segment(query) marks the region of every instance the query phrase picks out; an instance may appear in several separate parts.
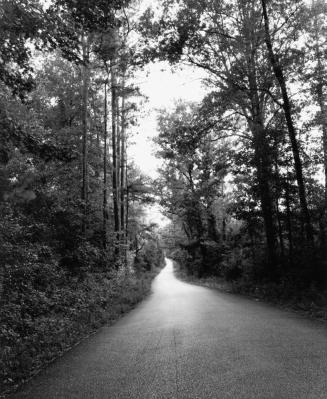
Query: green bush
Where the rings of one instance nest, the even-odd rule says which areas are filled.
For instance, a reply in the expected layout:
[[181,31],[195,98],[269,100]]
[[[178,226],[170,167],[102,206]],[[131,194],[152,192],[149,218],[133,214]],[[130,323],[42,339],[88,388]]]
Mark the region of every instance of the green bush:
[[86,273],[83,281],[73,276],[66,275],[62,278],[64,273],[62,268],[48,265],[29,267],[29,273],[14,269],[6,276],[16,283],[11,287],[11,295],[6,295],[6,300],[2,299],[0,314],[0,392],[14,383],[21,382],[41,366],[50,361],[72,345],[86,334],[104,323],[115,319],[144,297],[150,290],[151,282],[156,272],[151,273],[120,271],[103,273]]
[[134,262],[137,270],[151,271],[153,269],[162,267],[164,260],[164,255],[162,250],[156,241],[148,241],[137,255]]

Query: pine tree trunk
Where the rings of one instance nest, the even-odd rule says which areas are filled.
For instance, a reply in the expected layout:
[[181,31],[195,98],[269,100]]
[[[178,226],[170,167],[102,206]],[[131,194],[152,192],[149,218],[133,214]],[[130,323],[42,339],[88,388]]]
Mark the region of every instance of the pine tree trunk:
[[276,235],[277,237],[273,214],[273,204],[270,184],[271,178],[271,172],[269,162],[269,152],[267,147],[265,134],[263,126],[257,125],[253,129],[254,138],[255,160],[259,190],[262,214],[264,221],[266,239],[269,259],[269,265],[272,271],[277,260],[276,251],[277,244]]
[[83,211],[82,232],[84,237],[86,236],[87,226],[88,195],[88,128],[88,100],[89,78],[89,46],[88,39],[85,35],[82,38],[83,66],[82,65],[83,74],[82,101],[82,188],[81,197],[83,205]]
[[118,199],[118,175],[117,152],[117,83],[116,72],[115,59],[111,63],[111,88],[112,98],[111,102],[112,110],[112,180],[113,194],[114,216],[115,245],[115,255],[118,256],[119,254],[119,237],[120,225]]
[[129,218],[129,200],[130,196],[129,193],[128,182],[127,177],[128,179],[127,168],[127,155],[126,157],[126,167],[125,172],[126,190],[126,207],[125,224],[126,238],[128,238]]
[[107,80],[104,85],[104,92],[105,96],[104,101],[104,139],[103,162],[103,246],[105,250],[107,247],[107,234],[108,212],[108,194],[107,171],[107,158],[108,148],[107,140],[108,142],[107,121],[108,116],[107,113]]
[[[125,96],[123,92],[122,96],[121,117],[121,153],[120,174],[121,172],[120,179],[120,202],[121,210],[120,215],[121,219],[122,239],[124,246],[126,246],[126,224],[125,220],[126,214],[125,210],[126,208],[126,180],[125,173],[126,151],[126,119],[125,100]],[[125,80],[123,77],[122,90],[124,90]]]
[[96,135],[95,142],[97,152],[98,152],[99,155],[101,151],[100,144],[100,134],[99,130],[98,121],[97,108],[95,98],[95,93],[93,93],[92,98],[92,106],[94,114],[94,127],[96,131]]
[[296,133],[292,117],[291,105],[289,99],[284,73],[276,55],[275,54],[272,45],[270,32],[269,21],[266,4],[266,0],[261,0],[265,27],[265,40],[271,65],[281,91],[283,100],[283,108],[285,117],[290,140],[293,154],[296,177],[298,186],[298,190],[301,208],[302,217],[305,227],[307,240],[310,245],[313,243],[313,232],[310,215],[308,208],[303,175],[302,165]]
[[[119,248],[119,252],[121,252],[122,234],[122,230],[123,226],[121,224],[121,173],[120,169],[121,165],[121,143],[122,145],[121,138],[121,115],[120,102],[119,100],[121,96],[117,94],[117,105],[116,103],[117,111],[117,123],[116,121],[117,127],[116,139],[117,157],[117,199],[118,214],[119,226],[118,236]],[[120,83],[117,82],[117,89],[119,86],[119,91],[121,91]]]

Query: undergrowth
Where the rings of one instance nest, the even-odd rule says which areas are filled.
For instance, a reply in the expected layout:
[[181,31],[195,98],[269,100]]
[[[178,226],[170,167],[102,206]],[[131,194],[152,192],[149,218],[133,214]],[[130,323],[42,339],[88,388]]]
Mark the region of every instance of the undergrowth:
[[[87,273],[82,280],[77,277],[71,277],[67,282],[67,275],[52,264],[48,271],[43,270],[45,276],[51,271],[55,272],[55,282],[53,276],[48,276],[52,284],[44,284],[44,290],[40,290],[40,281],[35,288],[31,276],[26,280],[28,284],[20,286],[20,290],[11,290],[10,300],[2,304],[0,311],[0,396],[12,390],[35,374],[42,368],[73,346],[83,338],[101,326],[116,320],[140,301],[150,292],[152,279],[159,271],[158,267],[151,271],[140,270],[136,272],[128,271],[124,269],[107,272],[95,273]],[[17,275],[13,280],[17,285]],[[40,271],[34,275],[40,277]]]
[[293,281],[285,279],[279,282],[257,282],[244,278],[228,281],[224,277],[212,276],[199,277],[193,274],[188,273],[187,269],[177,262],[174,262],[174,270],[177,277],[184,281],[229,293],[245,295],[292,310],[298,311],[307,316],[324,320],[327,320],[327,294],[326,290],[321,290],[312,284],[311,286],[303,288],[296,286]]

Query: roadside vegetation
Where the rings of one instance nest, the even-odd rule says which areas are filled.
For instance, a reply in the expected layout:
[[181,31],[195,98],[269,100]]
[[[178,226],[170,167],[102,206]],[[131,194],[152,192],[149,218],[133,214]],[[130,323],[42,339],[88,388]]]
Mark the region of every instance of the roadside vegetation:
[[[152,267],[152,271],[138,270],[128,271],[124,268],[107,272],[91,272],[86,274],[82,280],[75,278],[70,278],[59,268],[49,263],[34,268],[29,277],[24,277],[25,283],[21,283],[17,275],[13,276],[16,280],[16,289],[11,289],[11,299],[3,302],[0,314],[1,320],[1,353],[0,366],[1,392],[11,391],[17,386],[39,372],[44,367],[103,325],[114,322],[138,303],[150,292],[152,281],[162,265]],[[42,287],[35,280],[43,280]],[[47,278],[42,274],[47,273]]]
[[295,311],[306,317],[327,321],[327,303],[325,291],[318,290],[313,286],[300,291],[296,285],[283,286],[282,284],[269,281],[265,282],[254,282],[250,280],[241,279],[233,280],[228,280],[221,276],[216,276],[212,275],[200,278],[195,275],[190,274],[186,267],[184,266],[180,258],[179,261],[175,260],[174,267],[174,272],[177,278],[190,283],[218,290],[225,293],[243,295],[252,298],[257,301],[262,301],[270,303],[283,309]]

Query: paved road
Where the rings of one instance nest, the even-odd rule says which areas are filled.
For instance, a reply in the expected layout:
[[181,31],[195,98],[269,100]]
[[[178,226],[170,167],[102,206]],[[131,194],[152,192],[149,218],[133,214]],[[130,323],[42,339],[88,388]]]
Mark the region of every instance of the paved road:
[[14,399],[73,399],[77,398],[94,399],[153,399],[157,398],[168,399],[241,399],[266,399],[270,398],[281,399],[327,399],[327,326],[322,323],[309,321],[298,316],[254,301],[181,282],[174,278],[171,261],[167,259],[167,265],[154,282],[152,295],[135,309],[111,327],[104,327],[95,335],[68,353],[31,382],[19,393],[14,395]]

